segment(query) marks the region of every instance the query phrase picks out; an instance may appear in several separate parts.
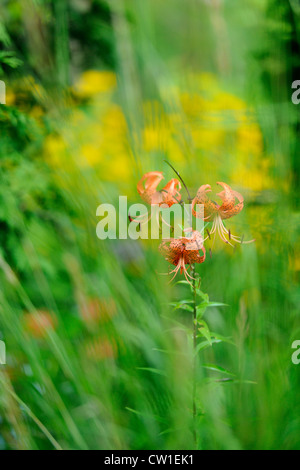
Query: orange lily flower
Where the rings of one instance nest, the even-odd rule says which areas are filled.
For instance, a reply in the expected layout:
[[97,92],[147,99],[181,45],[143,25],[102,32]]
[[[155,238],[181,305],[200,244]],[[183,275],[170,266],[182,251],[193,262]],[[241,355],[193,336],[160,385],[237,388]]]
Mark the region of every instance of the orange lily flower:
[[[174,274],[170,282],[174,279],[179,271],[181,275],[183,272],[186,279],[190,284],[188,278],[193,279],[191,275],[187,271],[186,265],[191,265],[195,263],[204,263],[206,255],[203,243],[203,236],[198,232],[194,230],[190,238],[186,237],[182,237],[178,239],[172,239],[163,241],[159,247],[159,250],[168,262],[176,266],[169,274]],[[203,251],[203,255],[199,255],[199,251]]]
[[118,354],[118,350],[116,342],[112,340],[107,337],[102,338],[98,337],[98,338],[89,341],[86,345],[86,354],[89,359],[96,362],[101,361],[107,359],[115,359]]
[[[223,182],[217,182],[217,184],[223,187],[223,191],[222,191],[216,195],[222,200],[222,204],[220,205],[209,199],[207,193],[211,191],[211,186],[207,184],[200,187],[192,203],[192,212],[195,217],[202,217],[195,209],[196,204],[204,204],[204,220],[212,221],[213,223],[212,229],[207,238],[210,238],[210,234],[214,234],[218,233],[222,241],[233,246],[229,239],[237,243],[243,243],[243,239],[240,237],[232,235],[230,231],[226,229],[223,220],[238,214],[243,209],[244,199],[242,195],[236,191],[235,191],[227,184]],[[244,242],[245,243],[250,243],[255,240]],[[226,238],[227,235],[228,241]]]
[[146,202],[152,205],[157,204],[159,205],[166,204],[170,207],[172,205],[181,201],[181,196],[180,194],[181,186],[180,182],[176,179],[171,179],[162,190],[157,190],[158,184],[164,179],[163,172],[154,171],[145,174],[139,182],[137,186],[137,189],[142,199]]
[[39,339],[47,337],[47,332],[55,330],[57,326],[57,318],[54,314],[49,312],[45,310],[39,310],[35,313],[25,313],[23,320],[25,330],[29,333],[34,337]]
[[111,320],[116,313],[116,304],[112,298],[104,299],[92,298],[84,299],[80,304],[80,314],[84,322],[88,324],[93,327],[98,323],[105,323]]

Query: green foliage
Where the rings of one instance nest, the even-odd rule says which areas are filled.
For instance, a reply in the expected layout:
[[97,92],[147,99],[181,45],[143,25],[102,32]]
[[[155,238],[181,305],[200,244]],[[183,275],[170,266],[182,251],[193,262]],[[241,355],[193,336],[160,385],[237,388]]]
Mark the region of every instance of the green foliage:
[[12,52],[1,51],[0,54],[0,73],[4,74],[3,73],[3,69],[1,66],[1,64],[5,64],[12,68],[16,68],[22,65],[23,62],[19,59],[15,57],[14,53]]

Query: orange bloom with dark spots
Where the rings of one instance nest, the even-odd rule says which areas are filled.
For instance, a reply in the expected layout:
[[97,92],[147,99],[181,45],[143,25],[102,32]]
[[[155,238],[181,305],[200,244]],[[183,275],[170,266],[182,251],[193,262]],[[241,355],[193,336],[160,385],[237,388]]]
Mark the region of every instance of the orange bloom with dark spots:
[[[233,246],[229,240],[239,243],[243,242],[243,238],[232,235],[230,231],[226,229],[223,220],[231,217],[240,213],[244,205],[244,199],[242,195],[236,191],[235,191],[227,184],[223,182],[218,182],[217,184],[223,187],[223,191],[222,191],[216,195],[222,200],[222,204],[220,205],[213,201],[208,197],[207,193],[211,191],[211,186],[207,184],[200,187],[192,203],[192,212],[195,217],[202,217],[202,215],[195,210],[195,207],[198,203],[204,205],[204,220],[211,221],[213,224],[211,231],[206,239],[210,237],[210,234],[214,234],[218,233],[222,241]],[[243,243],[249,243],[255,240],[253,240]]]
[[180,270],[180,274],[184,273],[185,279],[189,282],[188,278],[193,279],[191,275],[187,271],[186,267],[196,263],[204,263],[206,255],[203,243],[203,236],[198,232],[193,230],[191,238],[185,237],[163,241],[158,249],[168,262],[176,266],[174,270],[168,274],[174,274],[170,282],[174,279]]
[[151,205],[157,205],[167,204],[169,207],[176,203],[179,203],[181,200],[180,189],[181,191],[181,186],[180,182],[176,179],[172,179],[160,190],[157,189],[158,185],[164,179],[163,172],[154,171],[145,174],[139,182],[137,186],[137,190],[141,197],[144,201]]

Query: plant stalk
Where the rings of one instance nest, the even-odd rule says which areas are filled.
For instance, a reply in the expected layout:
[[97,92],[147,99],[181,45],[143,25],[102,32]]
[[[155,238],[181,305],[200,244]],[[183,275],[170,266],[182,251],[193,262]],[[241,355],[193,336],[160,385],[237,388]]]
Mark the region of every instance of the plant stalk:
[[195,265],[192,265],[193,281],[193,373],[193,379],[192,377],[193,383],[193,392],[192,390],[193,398],[193,437],[195,449],[197,449],[197,417],[196,394],[196,362],[197,355],[196,357],[197,337],[197,320],[196,297],[196,286],[195,269]]

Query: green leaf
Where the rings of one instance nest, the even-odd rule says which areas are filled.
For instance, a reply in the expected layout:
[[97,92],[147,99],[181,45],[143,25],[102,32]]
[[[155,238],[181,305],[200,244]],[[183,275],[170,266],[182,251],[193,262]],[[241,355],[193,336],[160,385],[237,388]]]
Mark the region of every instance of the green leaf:
[[196,294],[202,299],[204,300],[202,301],[209,303],[209,298],[208,294],[203,293],[199,288],[196,288]]
[[186,354],[185,352],[181,352],[178,350],[168,350],[156,348],[151,349],[154,351],[156,351],[165,354],[172,355],[176,355],[176,356],[180,355],[182,356],[186,356]]
[[207,308],[214,307],[226,306],[227,305],[222,303],[216,302],[210,302],[204,301],[196,307],[197,311],[197,319],[201,319],[203,316]]
[[189,285],[187,286],[191,287],[191,285],[188,281],[184,280],[179,280],[181,281],[177,281],[174,285],[180,284]]
[[257,385],[257,382],[248,380],[241,380],[233,378],[223,378],[219,379],[213,378],[209,378],[205,381],[208,383],[215,383],[215,382],[219,383],[223,383],[240,384],[244,384]]
[[211,339],[211,334],[208,326],[207,323],[202,320],[199,323],[199,321],[197,322],[200,327],[199,329],[198,329],[201,334],[200,337],[203,336],[206,338],[210,345],[212,344]]
[[169,323],[170,321],[176,326],[170,328],[169,330],[180,330],[184,331],[188,334],[191,334],[193,330],[189,327],[184,324],[173,318],[170,318],[163,315],[162,318],[167,319]]
[[162,423],[166,423],[166,419],[159,417],[161,416],[156,415],[152,415],[145,413],[143,413],[129,407],[126,407],[124,408],[130,412],[142,417],[148,418],[152,418],[152,417],[156,419],[157,421]]
[[228,306],[228,304],[226,304],[218,302],[208,302],[206,305],[207,309],[209,307],[215,307]]
[[233,340],[229,337],[225,337],[214,332],[211,332],[211,336],[214,338],[227,343],[235,346],[235,344]]
[[152,368],[142,367],[138,367],[137,370],[147,371],[150,372],[154,373],[158,375],[166,376],[167,374],[163,371],[158,369]]
[[202,367],[203,367],[210,370],[218,372],[223,373],[232,377],[236,377],[236,374],[234,374],[227,370],[219,366],[212,364],[203,364]]
[[206,306],[202,304],[201,304],[196,307],[196,314],[197,320],[200,320],[203,316],[206,310]]
[[188,305],[182,304],[184,305],[182,305],[179,307],[178,308],[182,310],[188,311],[192,313],[194,311],[193,307],[192,307]]
[[191,312],[195,311],[194,310],[192,306],[188,304],[193,304],[193,301],[184,300],[176,303],[170,303],[170,307],[171,306],[175,309],[180,309],[185,310]]
[[206,349],[214,344],[219,344],[217,343],[225,342],[231,345],[235,345],[231,338],[225,337],[214,332],[210,332],[210,336],[211,338],[209,342],[209,340],[203,341],[198,344],[196,348],[196,352],[195,353],[197,354],[202,350]]
[[0,23],[0,41],[3,42],[4,46],[9,47],[11,43],[11,40],[9,35],[3,23],[1,21]]
[[1,51],[0,54],[0,63],[1,63],[5,64],[12,68],[16,68],[22,65],[23,63],[20,59],[16,58],[13,52],[5,51]]
[[212,338],[211,341],[206,340],[199,343],[196,348],[195,353],[196,355],[201,351],[210,347],[214,344],[220,343],[223,341],[219,339],[216,339]]

